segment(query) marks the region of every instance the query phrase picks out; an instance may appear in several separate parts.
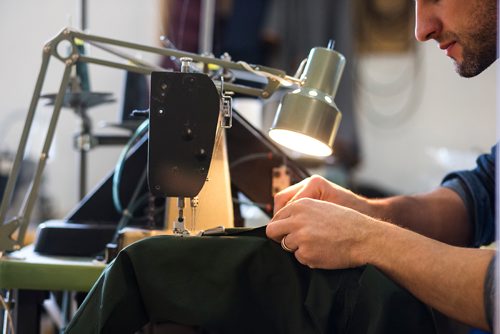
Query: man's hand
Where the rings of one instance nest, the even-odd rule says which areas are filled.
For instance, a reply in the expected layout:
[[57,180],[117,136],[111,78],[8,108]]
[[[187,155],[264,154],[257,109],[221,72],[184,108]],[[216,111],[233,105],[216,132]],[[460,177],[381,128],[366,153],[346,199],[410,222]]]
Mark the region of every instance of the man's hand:
[[475,327],[488,328],[485,317],[483,293],[486,271],[495,251],[486,249],[477,249],[451,246],[426,237],[406,229],[365,215],[347,207],[320,200],[308,198],[302,198],[291,201],[280,209],[265,229],[268,237],[279,243],[285,238],[286,248],[293,252],[299,262],[311,268],[334,269],[348,268],[368,264],[374,265],[425,303],[445,314]]
[[[358,252],[362,247],[363,241],[369,232],[374,232],[378,223],[372,218],[351,209],[330,202],[308,198],[299,198],[292,201],[276,213],[271,222],[267,225],[266,232],[268,237],[279,243],[286,236],[286,246],[293,250],[296,258],[299,262],[312,268],[337,269],[355,267],[365,264],[361,256],[363,252]],[[302,194],[306,194],[307,186],[302,189]]]
[[276,213],[289,203],[290,203],[303,198],[310,198],[329,202],[348,207],[364,213],[368,210],[368,200],[352,192],[333,183],[318,175],[315,175],[305,179],[300,182],[285,189],[274,196],[274,213]]

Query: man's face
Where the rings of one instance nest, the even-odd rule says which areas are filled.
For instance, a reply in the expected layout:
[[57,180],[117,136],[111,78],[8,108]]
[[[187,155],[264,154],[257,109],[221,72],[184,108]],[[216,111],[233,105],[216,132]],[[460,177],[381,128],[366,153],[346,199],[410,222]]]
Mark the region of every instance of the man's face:
[[464,77],[472,77],[482,72],[497,59],[496,45],[497,41],[497,0],[416,0],[416,22],[415,35],[420,42],[432,39],[437,41],[440,48],[450,57],[454,60],[457,73]]

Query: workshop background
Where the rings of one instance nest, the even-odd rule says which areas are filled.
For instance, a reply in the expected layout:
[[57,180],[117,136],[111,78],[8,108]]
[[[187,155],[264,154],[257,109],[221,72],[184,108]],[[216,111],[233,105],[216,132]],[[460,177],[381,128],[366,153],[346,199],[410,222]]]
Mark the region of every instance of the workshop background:
[[[341,130],[347,149],[355,157],[339,165],[335,158],[320,162],[298,157],[314,171],[358,189],[376,194],[405,194],[429,190],[437,186],[447,171],[473,166],[477,154],[488,151],[496,140],[496,64],[477,77],[470,79],[458,78],[451,62],[435,42],[417,43],[413,36],[413,3],[405,0],[333,1],[328,11],[321,7],[326,1],[307,1],[307,6],[322,12],[322,25],[336,25],[339,40],[336,49],[346,55],[348,65],[336,100],[346,117]],[[4,177],[15,152],[40,66],[43,44],[67,26],[80,27],[81,2],[64,0],[1,0],[0,8],[0,174]],[[78,152],[74,149],[73,138],[80,131],[81,119],[70,109],[63,109],[45,173],[37,215],[39,219],[64,217],[78,201]],[[164,28],[161,0],[88,0],[88,33],[144,44],[160,46],[159,36]],[[301,39],[294,35],[280,35],[288,24],[311,34],[309,42],[319,40],[323,47],[328,42],[314,32],[312,15],[294,15],[291,11],[300,12],[300,1],[289,1],[287,6],[281,1],[266,1],[275,12],[268,12],[261,22],[269,35],[275,57],[270,65],[282,68],[293,74],[295,70],[278,55],[297,51],[289,43]],[[111,125],[121,121],[125,76],[125,72],[98,66],[89,66],[89,75],[92,91],[112,93],[116,102],[100,105],[88,110],[95,134],[127,134],[124,130]],[[122,146],[94,147],[89,153],[88,186],[89,190],[113,169]],[[31,163],[37,160],[51,111],[50,107],[40,106],[26,164],[27,174]],[[63,66],[56,60],[52,60],[43,93],[57,93]],[[149,54],[146,59],[159,64],[162,60]],[[242,54],[235,59],[253,62]],[[242,31],[238,38],[251,40]],[[88,52],[98,54],[99,50],[91,47]],[[340,94],[345,94],[343,104],[339,104]],[[303,50],[305,57],[309,51],[308,47]],[[279,51],[284,44],[288,49]]]

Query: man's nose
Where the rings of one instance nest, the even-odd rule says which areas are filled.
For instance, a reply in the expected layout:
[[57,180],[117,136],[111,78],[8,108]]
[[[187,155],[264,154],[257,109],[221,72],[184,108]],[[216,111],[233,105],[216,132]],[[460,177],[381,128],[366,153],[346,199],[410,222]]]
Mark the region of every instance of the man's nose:
[[441,24],[436,14],[433,10],[432,4],[417,0],[415,3],[415,36],[417,40],[423,42],[436,37],[440,32],[441,28]]

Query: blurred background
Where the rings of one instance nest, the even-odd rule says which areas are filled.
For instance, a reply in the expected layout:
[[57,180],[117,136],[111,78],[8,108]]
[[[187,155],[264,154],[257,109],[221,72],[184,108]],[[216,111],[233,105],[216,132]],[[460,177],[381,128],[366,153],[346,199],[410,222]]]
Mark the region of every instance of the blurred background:
[[[413,3],[406,0],[290,0],[226,1],[218,0],[214,18],[213,53],[217,56],[227,51],[233,59],[280,68],[292,75],[313,46],[325,46],[330,38],[336,40],[335,49],[347,57],[347,65],[335,100],[344,116],[341,124],[334,154],[324,160],[315,160],[302,156],[294,156],[314,173],[319,173],[342,185],[371,196],[420,192],[435,188],[448,171],[472,167],[477,154],[488,151],[495,142],[496,64],[476,78],[464,79],[456,75],[452,63],[437,46],[435,42],[417,43],[414,39]],[[0,173],[4,181],[17,145],[39,70],[43,45],[66,26],[81,27],[82,2],[65,0],[1,0],[0,6]],[[165,1],[159,0],[87,0],[87,33],[148,45],[161,46],[160,36],[165,34],[179,49],[197,52],[200,48],[198,41],[200,0]],[[74,145],[75,135],[81,131],[82,119],[71,108],[63,109],[45,173],[36,216],[40,219],[64,217],[79,200],[79,154]],[[92,91],[110,93],[113,101],[90,108],[88,112],[94,134],[127,135],[127,130],[115,125],[123,120],[126,72],[89,65],[89,80]],[[113,169],[122,148],[119,144],[93,147],[88,153],[87,189],[91,189]],[[236,103],[266,134],[277,104],[271,101],[242,99]],[[38,158],[51,110],[42,99],[23,173],[29,174],[31,163]],[[63,65],[56,60],[52,60],[43,90],[44,94],[56,93],[59,87]],[[155,56],[136,54],[146,60],[167,66],[168,61]],[[95,56],[100,51],[90,47],[85,51]],[[18,197],[23,196],[21,183]]]

